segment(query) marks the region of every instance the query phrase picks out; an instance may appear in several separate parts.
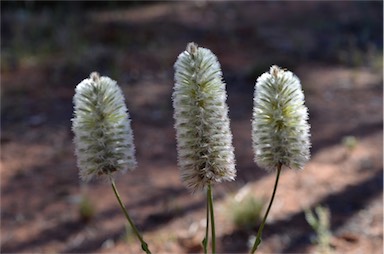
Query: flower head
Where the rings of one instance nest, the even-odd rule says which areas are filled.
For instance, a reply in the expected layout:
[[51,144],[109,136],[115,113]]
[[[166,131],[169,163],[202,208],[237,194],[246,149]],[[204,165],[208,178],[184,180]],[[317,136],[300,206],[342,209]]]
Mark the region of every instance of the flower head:
[[270,72],[262,74],[257,80],[255,87],[252,129],[253,146],[255,154],[255,161],[261,167],[268,169],[273,169],[279,164],[296,169],[302,169],[310,157],[309,147],[310,149],[309,131],[310,127],[308,123],[308,111],[304,103],[304,96],[299,79],[291,72],[283,70],[276,66],[272,66]]
[[87,181],[94,177],[103,175],[110,176],[117,171],[125,171],[136,167],[136,162],[134,153],[135,149],[133,142],[133,134],[130,125],[129,115],[125,104],[123,95],[121,90],[116,83],[108,77],[100,77],[98,73],[92,73],[89,79],[86,79],[77,85],[73,99],[74,105],[74,115],[72,129],[75,135],[74,142],[76,147],[77,163],[80,170],[80,178]]
[[187,187],[193,191],[200,190],[209,184],[217,182],[234,180],[236,173],[235,168],[234,149],[232,145],[232,136],[230,128],[226,98],[225,84],[222,80],[222,74],[219,63],[215,55],[208,49],[200,47],[193,43],[189,43],[186,50],[179,55],[175,65],[175,82],[173,96],[174,116],[178,150],[178,162],[181,172],[181,178]]

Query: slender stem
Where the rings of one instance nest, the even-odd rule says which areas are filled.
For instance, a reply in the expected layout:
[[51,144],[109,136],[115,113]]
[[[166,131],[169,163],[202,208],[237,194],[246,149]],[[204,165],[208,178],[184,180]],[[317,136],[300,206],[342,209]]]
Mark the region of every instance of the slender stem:
[[147,254],[151,254],[150,250],[148,249],[148,245],[143,239],[135,225],[129,215],[126,209],[121,200],[121,198],[117,190],[114,179],[111,177],[110,176],[111,185],[113,189],[115,195],[125,216],[133,230],[133,231],[136,235],[137,236],[141,243],[142,250],[146,252]]
[[207,191],[207,195],[206,212],[206,224],[205,235],[205,239],[204,237],[202,244],[203,242],[204,253],[207,254],[209,238],[209,207],[210,207],[209,203],[208,194],[208,189]]
[[211,184],[208,184],[208,192],[207,190],[208,199],[210,214],[211,223],[211,227],[212,249],[212,253],[214,254],[216,251],[216,246],[215,229],[214,211],[213,202],[213,198]]
[[256,251],[258,247],[261,242],[262,231],[263,231],[265,223],[272,205],[276,192],[280,175],[282,164],[278,164],[277,167],[277,174],[273,191],[271,199],[264,217],[262,222],[260,226],[253,246],[251,250],[251,252],[252,254]]

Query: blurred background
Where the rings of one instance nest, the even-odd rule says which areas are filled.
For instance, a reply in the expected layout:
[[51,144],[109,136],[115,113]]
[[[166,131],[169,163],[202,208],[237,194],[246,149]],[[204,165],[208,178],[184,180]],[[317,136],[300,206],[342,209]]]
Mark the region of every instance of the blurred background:
[[253,161],[250,125],[254,85],[257,78],[275,64],[294,72],[301,80],[310,117],[312,139],[311,160],[302,172],[284,169],[274,203],[264,231],[260,253],[383,253],[383,1],[293,1],[209,2],[73,1],[66,2],[1,1],[1,253],[140,253],[140,245],[127,224],[109,185],[102,182],[81,183],[78,177],[71,128],[74,88],[93,71],[112,78],[122,87],[131,116],[139,166],[136,171],[117,178],[117,185],[127,207],[153,253],[200,253],[205,227],[205,196],[200,193],[191,196],[179,180],[172,104],[173,64],[190,41],[212,50],[220,61],[226,84],[237,166],[237,177],[235,182],[216,185],[214,191],[218,251],[225,253],[245,253],[257,231],[261,215],[271,194],[275,175],[257,167]]

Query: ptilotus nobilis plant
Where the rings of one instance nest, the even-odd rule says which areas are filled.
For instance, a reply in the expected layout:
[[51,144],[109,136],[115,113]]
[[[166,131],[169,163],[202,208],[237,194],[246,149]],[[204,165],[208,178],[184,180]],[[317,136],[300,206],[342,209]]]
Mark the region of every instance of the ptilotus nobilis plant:
[[181,172],[181,178],[187,187],[192,191],[202,190],[210,184],[218,182],[234,180],[236,173],[235,168],[234,149],[232,145],[232,137],[226,102],[227,94],[226,96],[225,84],[222,79],[222,74],[219,63],[216,56],[208,49],[200,47],[193,43],[189,43],[186,50],[180,54],[174,66],[175,70],[175,82],[173,96],[173,101],[175,125],[177,138],[178,156],[178,162]]
[[278,164],[295,169],[302,169],[311,156],[309,151],[310,145],[309,136],[308,111],[304,103],[304,95],[301,86],[300,81],[292,72],[283,70],[276,66],[272,66],[270,72],[262,74],[257,80],[255,87],[252,131],[253,145],[256,163],[261,167],[267,169],[275,169]]
[[98,73],[94,72],[86,79],[77,85],[73,99],[74,105],[74,117],[72,120],[72,129],[75,135],[74,140],[77,158],[77,163],[80,170],[80,178],[85,181],[89,181],[93,178],[98,177],[104,178],[110,181],[114,193],[125,216],[141,243],[142,248],[147,254],[151,253],[148,248],[147,244],[144,240],[134,224],[120,198],[114,179],[115,172],[122,172],[136,168],[135,149],[128,111],[124,101],[124,97],[122,91],[115,81],[107,77],[100,77]]
[[133,135],[127,108],[124,102],[124,98],[121,90],[114,80],[107,77],[101,77],[96,73],[92,73],[89,78],[84,80],[78,84],[75,90],[74,103],[74,115],[72,128],[75,135],[74,141],[76,148],[77,162],[80,169],[80,177],[87,181],[98,176],[110,176],[117,171],[124,172],[128,169],[133,169],[136,167],[135,148],[133,141]]
[[193,43],[189,43],[186,50],[179,55],[175,64],[175,81],[173,97],[174,114],[178,153],[178,162],[181,173],[181,178],[187,188],[193,192],[203,189],[207,191],[207,216],[206,233],[203,242],[204,252],[207,253],[209,239],[209,223],[211,230],[211,245],[212,253],[215,253],[215,230],[213,200],[211,185],[218,182],[234,180],[236,175],[234,153],[226,100],[227,96],[220,66],[216,56],[208,49],[200,47]]
[[269,72],[263,74],[258,78],[255,86],[253,115],[252,126],[252,134],[254,154],[255,161],[259,166],[268,170],[277,170],[277,174],[271,199],[265,215],[250,253],[254,253],[261,242],[261,237],[263,229],[275,195],[281,170],[283,166],[295,169],[302,169],[310,157],[310,138],[308,119],[308,111],[304,103],[304,96],[300,81],[292,72],[284,70],[276,66],[272,66]]

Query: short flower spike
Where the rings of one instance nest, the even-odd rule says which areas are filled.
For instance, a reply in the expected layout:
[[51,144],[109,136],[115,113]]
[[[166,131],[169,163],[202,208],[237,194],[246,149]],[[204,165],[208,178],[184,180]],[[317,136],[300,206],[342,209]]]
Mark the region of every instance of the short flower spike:
[[80,175],[81,179],[87,181],[97,176],[109,176],[118,171],[124,172],[128,169],[134,169],[137,163],[134,154],[135,150],[129,116],[122,92],[116,82],[107,77],[100,77],[98,73],[92,73],[89,78],[82,81],[75,89],[75,95],[73,99],[74,105],[74,115],[72,129],[75,135],[74,142],[76,147],[77,163],[80,170]]
[[275,169],[280,164],[295,169],[302,169],[310,157],[310,138],[308,119],[308,111],[304,103],[304,96],[299,79],[291,72],[283,70],[276,66],[271,66],[270,72],[262,74],[257,80],[255,87],[252,129],[253,146],[255,155],[255,161],[259,166],[268,170]]
[[175,125],[177,139],[178,155],[178,162],[181,172],[181,179],[190,190],[195,191],[204,189],[208,184],[225,181],[233,181],[236,175],[235,167],[234,150],[232,143],[232,137],[226,102],[227,97],[219,63],[215,55],[208,49],[200,47],[193,43],[189,43],[186,50],[180,54],[174,66],[175,70],[175,82],[173,96],[173,101]]

